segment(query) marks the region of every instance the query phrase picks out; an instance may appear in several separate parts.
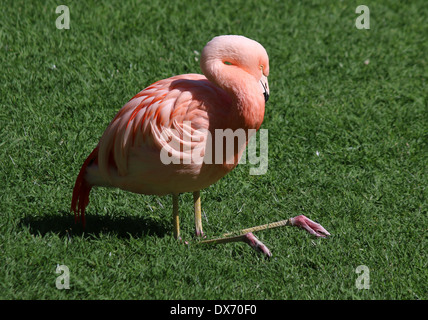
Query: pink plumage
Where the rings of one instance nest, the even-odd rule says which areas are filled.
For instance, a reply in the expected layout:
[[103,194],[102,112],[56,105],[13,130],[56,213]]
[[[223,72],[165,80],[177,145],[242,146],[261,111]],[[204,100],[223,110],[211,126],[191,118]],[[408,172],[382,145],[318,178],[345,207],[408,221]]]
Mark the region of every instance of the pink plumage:
[[223,150],[205,150],[206,133],[216,136],[216,129],[259,129],[263,120],[268,91],[269,60],[265,49],[257,42],[241,36],[217,36],[207,44],[201,54],[201,68],[204,74],[185,74],[158,81],[141,91],[122,107],[105,131],[96,147],[84,163],[77,178],[73,192],[71,208],[77,221],[81,215],[84,224],[85,209],[89,202],[89,192],[93,186],[115,187],[135,193],[161,195],[198,191],[214,183],[231,171],[237,164],[248,142],[248,137],[239,145],[234,146],[233,163],[193,162],[185,162],[164,164],[161,158],[162,149],[170,141],[175,139],[177,143],[169,150],[169,156],[183,158],[195,151],[196,146],[201,149],[197,151],[204,156]]

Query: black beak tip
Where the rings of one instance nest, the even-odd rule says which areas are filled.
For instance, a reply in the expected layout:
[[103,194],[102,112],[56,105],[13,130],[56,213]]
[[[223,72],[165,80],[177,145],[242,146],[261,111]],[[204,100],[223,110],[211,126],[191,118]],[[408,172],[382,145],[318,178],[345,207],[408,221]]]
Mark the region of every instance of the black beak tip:
[[269,94],[265,91],[263,94],[264,96],[265,102],[268,102],[269,98]]

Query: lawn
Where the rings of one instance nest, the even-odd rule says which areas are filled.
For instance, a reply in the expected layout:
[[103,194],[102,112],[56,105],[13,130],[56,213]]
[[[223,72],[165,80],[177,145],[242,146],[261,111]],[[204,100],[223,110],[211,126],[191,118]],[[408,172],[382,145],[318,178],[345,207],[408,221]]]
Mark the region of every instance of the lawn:
[[[364,3],[370,8],[370,30],[356,28],[356,7],[363,3],[351,1],[109,1],[64,1],[70,11],[70,29],[56,29],[58,1],[2,1],[0,20],[0,299],[424,299],[428,299],[427,236],[428,92],[427,88],[428,10],[425,1],[372,1]],[[96,145],[105,128],[122,105],[143,88],[160,79],[183,73],[200,73],[198,56],[204,46],[214,35],[241,34],[258,41],[266,48],[270,58],[270,95],[262,128],[269,130],[269,170],[263,175],[249,175],[250,163],[243,164],[217,183],[202,191],[203,225],[209,239],[226,232],[285,219],[301,214],[319,222],[333,235],[327,239],[318,239],[294,227],[262,231],[255,234],[272,250],[273,257],[267,260],[243,243],[220,245],[195,245],[192,194],[182,194],[180,200],[182,235],[190,244],[177,243],[172,236],[172,198],[138,195],[115,189],[97,188],[91,193],[85,230],[77,224],[69,210],[73,185],[83,161]],[[67,265],[70,289],[56,289],[57,265]],[[366,266],[362,274],[355,272],[358,266]],[[359,282],[369,286],[360,290]]]

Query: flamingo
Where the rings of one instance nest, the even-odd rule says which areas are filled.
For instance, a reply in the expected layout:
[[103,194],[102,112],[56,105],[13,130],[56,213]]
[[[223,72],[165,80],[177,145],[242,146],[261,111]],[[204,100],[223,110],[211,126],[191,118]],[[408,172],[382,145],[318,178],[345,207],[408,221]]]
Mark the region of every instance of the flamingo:
[[[208,42],[201,53],[200,67],[204,75],[198,74],[184,74],[157,81],[138,93],[121,108],[106,129],[97,145],[84,162],[77,177],[73,191],[71,209],[75,216],[75,221],[81,221],[85,227],[85,210],[89,202],[89,194],[93,187],[114,187],[135,193],[162,196],[171,194],[173,201],[173,229],[175,239],[181,239],[180,232],[178,200],[179,194],[193,191],[194,205],[195,233],[199,237],[205,237],[202,226],[200,190],[204,189],[218,181],[236,167],[250,138],[250,134],[233,145],[233,155],[227,159],[224,148],[217,148],[208,138],[208,134],[215,138],[216,130],[258,130],[262,123],[269,94],[268,78],[269,72],[269,59],[265,48],[259,43],[243,36],[233,35],[216,36]],[[272,255],[269,249],[253,235],[254,231],[286,225],[298,226],[318,237],[330,235],[321,225],[301,215],[290,219],[244,230],[236,236],[226,235],[222,238],[200,241],[204,243],[218,243],[243,241],[268,256]],[[194,161],[188,156],[197,152],[205,161]],[[220,154],[220,161],[207,161],[209,157]],[[167,164],[162,159],[162,154],[175,160]]]

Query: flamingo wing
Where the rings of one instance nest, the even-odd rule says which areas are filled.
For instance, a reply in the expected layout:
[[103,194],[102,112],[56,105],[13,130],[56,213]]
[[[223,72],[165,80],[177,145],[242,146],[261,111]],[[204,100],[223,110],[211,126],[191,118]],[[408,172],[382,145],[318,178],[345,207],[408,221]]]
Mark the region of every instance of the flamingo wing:
[[[156,82],[140,92],[122,107],[105,131],[99,143],[97,158],[87,169],[87,181],[93,185],[112,186],[138,193],[161,195],[171,193],[184,192],[208,186],[227,173],[217,169],[203,170],[204,165],[200,163],[193,163],[190,158],[198,147],[197,153],[203,155],[208,132],[211,128],[220,126],[220,122],[227,120],[227,108],[230,103],[228,95],[221,89],[211,84],[203,75],[193,74],[187,74],[173,77]],[[179,163],[173,162],[173,166],[163,162],[160,156],[162,150],[174,159],[180,159]]]

